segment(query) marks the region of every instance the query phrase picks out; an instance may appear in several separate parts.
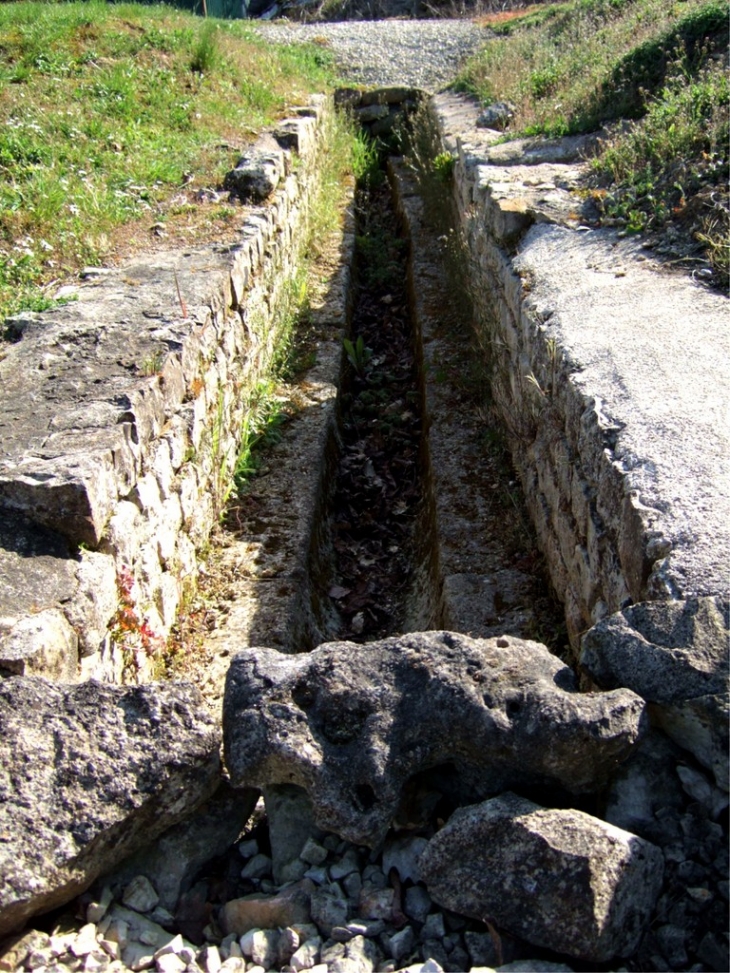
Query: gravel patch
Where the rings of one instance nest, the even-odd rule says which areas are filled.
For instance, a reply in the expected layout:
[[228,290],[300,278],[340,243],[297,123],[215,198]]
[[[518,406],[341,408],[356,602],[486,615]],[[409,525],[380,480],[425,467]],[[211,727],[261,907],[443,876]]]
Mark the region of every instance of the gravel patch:
[[325,41],[334,54],[338,68],[347,81],[366,86],[384,86],[399,85],[418,88],[431,92],[441,90],[453,81],[461,65],[494,34],[468,20],[406,20],[391,19],[382,21],[354,21],[308,24],[279,22],[255,24],[268,40],[281,43]]

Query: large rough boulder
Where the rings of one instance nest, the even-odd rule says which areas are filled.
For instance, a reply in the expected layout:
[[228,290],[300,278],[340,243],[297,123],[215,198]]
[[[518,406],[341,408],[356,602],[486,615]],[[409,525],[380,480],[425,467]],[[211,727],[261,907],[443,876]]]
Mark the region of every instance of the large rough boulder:
[[434,901],[458,914],[489,920],[534,944],[597,963],[628,955],[635,949],[661,889],[664,859],[660,850],[648,842],[580,811],[546,809],[508,792],[480,805],[459,809],[429,843],[419,862],[422,876]]
[[291,656],[263,648],[246,650],[234,658],[227,677],[224,701],[225,758],[234,786],[298,785],[309,792],[317,825],[359,844],[376,845],[385,835],[397,812],[404,786],[414,775],[431,768],[446,768],[452,786],[478,800],[516,786],[562,786],[574,793],[591,791],[601,786],[631,750],[643,726],[644,703],[632,692],[577,694],[572,672],[542,645],[514,638],[475,639],[447,632],[414,633],[362,646],[345,642],[324,644],[307,655]]
[[676,743],[688,750],[706,767],[714,771],[719,786],[728,789],[728,679],[730,672],[730,603],[718,597],[694,597],[679,601],[639,603],[608,617],[590,629],[582,639],[580,663],[595,683],[605,689],[628,687],[655,706],[657,721]]
[[212,794],[220,782],[220,733],[196,688],[178,683],[121,688],[91,682],[63,687],[40,679],[13,677],[0,682],[0,936],[20,926],[30,916],[60,906],[88,887],[94,880],[181,819]]

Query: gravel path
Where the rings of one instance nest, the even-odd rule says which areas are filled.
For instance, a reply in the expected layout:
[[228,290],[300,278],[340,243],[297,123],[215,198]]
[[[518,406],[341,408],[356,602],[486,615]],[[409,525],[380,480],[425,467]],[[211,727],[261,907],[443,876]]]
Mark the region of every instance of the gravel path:
[[403,85],[433,92],[446,87],[454,78],[460,65],[492,35],[491,31],[466,20],[389,20],[379,21],[355,21],[307,24],[276,22],[255,25],[268,39],[278,42],[307,41],[326,39],[335,56],[338,67],[348,81],[369,86]]

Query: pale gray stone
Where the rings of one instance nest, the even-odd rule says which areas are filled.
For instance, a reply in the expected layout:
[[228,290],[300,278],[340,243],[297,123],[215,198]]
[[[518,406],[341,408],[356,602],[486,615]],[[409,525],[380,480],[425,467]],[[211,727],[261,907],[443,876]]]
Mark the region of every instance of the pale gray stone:
[[717,786],[725,791],[730,790],[728,753],[730,742],[730,694],[699,696],[674,705],[664,705],[656,708],[655,718],[658,724],[673,741],[691,753],[702,766],[713,772]]
[[398,963],[409,955],[414,948],[416,940],[413,930],[410,926],[406,926],[394,934],[389,938],[388,943],[390,954],[394,961]]
[[[304,789],[284,783],[278,786],[270,786],[263,789],[270,835],[274,879],[278,884],[303,877],[306,867],[301,869],[300,854],[310,838],[317,840],[323,838],[323,833],[314,822],[311,800]],[[292,865],[295,870],[301,870],[301,875],[291,875]]]
[[315,938],[307,941],[301,945],[291,957],[290,964],[297,973],[302,970],[310,969],[318,964],[321,942],[320,938]]
[[379,950],[372,940],[361,936],[357,936],[343,945],[344,956],[327,963],[328,973],[373,973],[381,957]]
[[311,897],[311,913],[312,919],[325,937],[329,936],[333,927],[345,925],[348,918],[349,906],[346,898],[339,894],[330,890],[330,886],[315,889]]
[[224,706],[225,758],[234,786],[264,786],[289,780],[308,791],[318,825],[358,844],[376,845],[385,835],[398,809],[404,784],[417,773],[440,764],[452,764],[468,791],[486,796],[510,786],[558,783],[575,793],[599,789],[635,744],[645,723],[643,701],[626,689],[610,693],[578,694],[571,671],[539,644],[511,638],[476,640],[453,632],[411,634],[371,644],[366,655],[354,643],[328,643],[307,654],[290,656],[262,648],[241,652],[233,660],[227,675]]
[[420,937],[423,942],[434,940],[442,940],[446,934],[443,915],[441,912],[434,912],[427,916],[421,931]]
[[136,911],[142,913],[150,912],[158,903],[159,897],[153,885],[145,875],[136,875],[123,890],[122,899],[123,904]]
[[419,885],[415,885],[407,888],[405,892],[404,907],[405,914],[418,922],[425,922],[432,905],[432,901],[426,889]]
[[281,932],[277,929],[265,929],[255,931],[251,937],[250,952],[252,961],[268,969],[272,968],[277,962],[279,957]]
[[676,704],[686,699],[727,692],[730,657],[728,649],[730,607],[722,599],[707,597],[675,601],[651,602],[633,605],[599,622],[582,638],[580,662],[594,680],[604,689],[628,687],[651,703]]
[[548,810],[509,793],[478,805],[458,810],[432,840],[421,858],[422,875],[434,900],[452,911],[476,918],[487,915],[501,928],[534,944],[596,962],[632,954],[650,917],[662,884],[663,858],[659,850],[646,841],[576,810]]
[[272,865],[271,857],[258,853],[246,863],[241,872],[242,878],[255,879],[259,879],[271,875]]
[[357,852],[353,849],[348,849],[344,856],[329,866],[329,874],[332,881],[339,881],[354,873],[359,871],[360,866]]
[[420,882],[420,873],[417,861],[429,842],[424,837],[411,835],[409,836],[396,836],[387,840],[383,850],[382,867],[385,874],[390,875],[391,869],[395,868],[402,882],[409,880],[415,883]]
[[78,636],[59,609],[47,609],[13,621],[1,635],[0,648],[0,674],[9,675],[42,676],[63,682],[76,682],[78,672]]
[[607,790],[605,811],[602,816],[610,823],[624,830],[641,835],[654,824],[656,810],[672,807],[679,808],[683,805],[683,796],[675,770],[678,759],[682,752],[660,731],[652,729],[639,743],[633,753],[618,769]]
[[307,840],[300,854],[301,859],[309,864],[314,866],[321,865],[326,859],[328,854],[327,849],[319,844],[310,836]]
[[0,843],[0,934],[8,932],[37,912],[49,910],[72,899],[129,854],[180,819],[209,796],[219,784],[219,731],[212,717],[207,714],[198,690],[183,684],[117,688],[90,682],[77,686],[57,686],[40,679],[15,677],[0,681],[1,766],[0,777],[0,829],[14,835],[13,843]]

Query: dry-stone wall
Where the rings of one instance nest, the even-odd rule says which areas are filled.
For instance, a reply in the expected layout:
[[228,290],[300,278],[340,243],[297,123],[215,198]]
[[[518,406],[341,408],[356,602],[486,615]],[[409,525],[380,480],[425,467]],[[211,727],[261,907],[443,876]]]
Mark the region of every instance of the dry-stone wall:
[[90,677],[119,683],[127,666],[140,682],[153,676],[152,652],[168,634],[187,584],[193,583],[200,555],[224,500],[253,390],[269,368],[281,323],[277,309],[296,270],[332,111],[330,101],[319,96],[258,143],[236,171],[253,161],[267,181],[262,191],[251,193],[239,239],[233,246],[208,245],[138,257],[115,269],[90,269],[73,303],[45,314],[24,314],[7,323],[13,341],[0,364],[2,453],[0,471],[0,674],[41,675],[67,682]]
[[727,342],[724,297],[647,264],[639,245],[591,225],[585,206],[586,161],[595,137],[499,144],[499,133],[480,126],[478,107],[463,97],[443,93],[430,101],[437,147],[452,153],[458,232],[463,237],[470,288],[477,301],[485,360],[491,363],[491,387],[555,589],[565,607],[570,639],[576,649],[583,631],[632,603],[723,594],[727,590],[728,494],[715,458],[727,453],[725,407],[707,379]]

